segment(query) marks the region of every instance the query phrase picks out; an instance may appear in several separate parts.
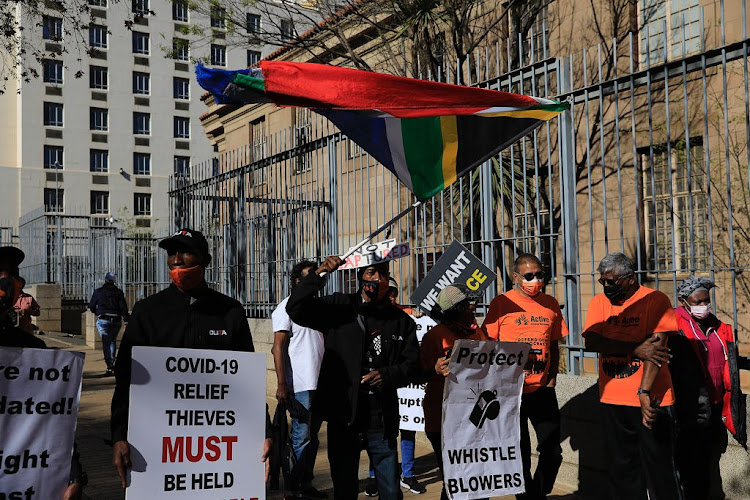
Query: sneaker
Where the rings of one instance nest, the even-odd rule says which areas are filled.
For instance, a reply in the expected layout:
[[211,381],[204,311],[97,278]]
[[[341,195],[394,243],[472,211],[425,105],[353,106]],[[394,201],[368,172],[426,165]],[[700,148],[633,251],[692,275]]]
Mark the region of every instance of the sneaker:
[[301,496],[307,499],[328,499],[328,494],[324,492],[317,489],[310,485],[301,491]]
[[422,494],[426,492],[426,488],[418,481],[416,477],[405,477],[401,476],[400,483],[400,487],[408,489],[411,493],[418,494]]
[[378,496],[378,491],[376,481],[374,477],[368,477],[366,481],[365,491],[365,495],[369,497],[373,497]]

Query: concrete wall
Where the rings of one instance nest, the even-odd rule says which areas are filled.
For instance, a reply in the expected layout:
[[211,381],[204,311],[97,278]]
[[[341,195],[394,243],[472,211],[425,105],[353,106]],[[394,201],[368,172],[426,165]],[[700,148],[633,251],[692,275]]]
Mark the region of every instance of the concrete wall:
[[33,296],[40,305],[41,314],[37,317],[32,317],[32,323],[37,326],[39,330],[46,332],[51,331],[57,332],[61,331],[61,320],[62,316],[61,297],[61,286],[57,284],[33,284],[26,286],[25,291]]

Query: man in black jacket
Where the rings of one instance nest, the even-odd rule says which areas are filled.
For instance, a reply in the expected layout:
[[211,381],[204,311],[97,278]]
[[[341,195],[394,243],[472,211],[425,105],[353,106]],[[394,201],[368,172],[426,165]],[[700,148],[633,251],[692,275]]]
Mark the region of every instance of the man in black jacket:
[[106,375],[113,375],[116,356],[116,339],[121,327],[121,317],[127,325],[129,318],[129,314],[123,291],[116,286],[114,274],[107,272],[103,286],[94,291],[89,304],[89,310],[97,316],[96,327],[101,338],[104,357],[107,366]]
[[335,499],[353,500],[357,498],[359,460],[361,449],[366,449],[371,459],[381,500],[393,500],[401,498],[396,440],[399,428],[399,413],[397,388],[408,385],[419,372],[419,350],[414,321],[405,313],[391,305],[388,296],[388,263],[381,264],[359,269],[360,293],[316,297],[326,283],[321,274],[334,272],[343,263],[339,257],[330,257],[313,273],[309,273],[293,291],[287,305],[287,311],[294,322],[323,332],[325,339],[325,352],[320,370],[316,407],[328,424],[328,451]]
[[[118,470],[123,488],[126,488],[126,470],[131,468],[130,447],[127,441],[128,426],[129,392],[133,346],[150,346],[241,351],[253,352],[254,347],[244,308],[239,302],[208,287],[204,278],[205,269],[211,262],[207,241],[201,232],[184,229],[159,242],[159,246],[167,251],[172,284],[166,289],[136,303],[129,323],[124,334],[115,370],[116,384],[111,407],[111,427],[113,446],[113,461]],[[271,443],[270,437],[270,421],[266,415],[266,438],[262,459],[266,462]],[[211,335],[220,330],[223,335]]]

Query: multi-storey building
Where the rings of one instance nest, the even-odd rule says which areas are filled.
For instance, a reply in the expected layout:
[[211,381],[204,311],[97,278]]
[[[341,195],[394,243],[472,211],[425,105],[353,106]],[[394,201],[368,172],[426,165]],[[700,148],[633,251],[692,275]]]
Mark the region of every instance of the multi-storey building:
[[[86,33],[75,33],[51,10],[39,26],[31,19],[23,36],[51,54],[64,47],[62,56],[49,56],[41,65],[30,57],[18,59],[19,74],[31,66],[40,69],[38,78],[9,80],[0,99],[3,118],[0,128],[0,226],[17,227],[19,218],[33,211],[92,216],[94,225],[112,223],[122,228],[142,228],[160,237],[168,229],[167,198],[168,177],[174,173],[188,176],[191,163],[209,158],[214,149],[200,129],[199,115],[205,110],[198,100],[202,92],[196,81],[192,61],[199,59],[216,67],[242,67],[254,63],[277,47],[263,44],[259,36],[266,13],[247,11],[247,25],[233,31],[244,31],[246,43],[239,47],[227,42],[228,27],[221,10],[205,16],[189,10],[188,1],[144,0],[125,3],[105,0],[89,0],[93,22]],[[89,57],[75,41],[82,36],[93,50]],[[204,27],[204,35],[189,34],[194,26]],[[24,16],[19,6],[17,16]]]

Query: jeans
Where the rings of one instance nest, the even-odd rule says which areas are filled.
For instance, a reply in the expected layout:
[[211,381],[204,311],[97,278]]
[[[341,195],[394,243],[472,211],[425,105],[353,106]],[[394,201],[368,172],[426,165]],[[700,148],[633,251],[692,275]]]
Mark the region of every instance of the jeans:
[[403,495],[399,483],[398,456],[395,437],[386,437],[383,431],[362,433],[357,432],[345,424],[328,422],[328,453],[334,489],[334,500],[356,500],[358,495],[358,474],[360,453],[363,449],[367,451],[374,470],[380,500],[403,500]]
[[[405,478],[414,477],[414,463],[415,445],[416,431],[401,429],[400,434],[401,462],[401,475]],[[371,463],[369,471],[369,476],[374,477],[375,473]]]
[[[301,472],[299,478],[300,482],[299,486],[302,488],[309,486],[312,480],[315,461],[319,446],[318,433],[322,423],[315,413],[309,412],[306,420],[300,420],[292,417],[291,440],[293,450],[297,459],[297,467]],[[315,393],[314,390],[295,392],[293,397],[307,409],[310,410]]]
[[110,319],[107,317],[97,319],[96,324],[97,330],[102,340],[102,348],[105,361],[108,368],[113,368],[115,360],[116,350],[116,339],[120,329],[121,324],[119,317],[113,317]]

